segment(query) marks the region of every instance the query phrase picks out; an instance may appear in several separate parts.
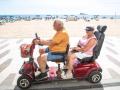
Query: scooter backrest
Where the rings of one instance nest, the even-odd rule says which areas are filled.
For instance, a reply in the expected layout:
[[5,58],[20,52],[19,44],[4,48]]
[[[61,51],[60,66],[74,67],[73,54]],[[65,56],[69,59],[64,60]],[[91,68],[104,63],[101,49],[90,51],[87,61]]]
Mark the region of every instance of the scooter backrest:
[[64,57],[64,65],[66,60],[67,62],[67,56],[69,51],[70,45],[68,44],[66,48],[66,51]]
[[66,50],[65,54],[68,54],[70,45],[68,44],[66,48]]
[[107,27],[106,25],[100,26],[102,25],[98,25],[97,28],[98,31],[102,33],[104,33],[106,31]]
[[105,36],[105,34],[104,33],[107,28],[107,26],[102,26],[98,25],[97,28],[98,31],[95,31],[94,33],[97,39],[97,43],[93,50],[93,55],[92,59],[94,60],[97,59],[100,54],[100,53],[103,43]]

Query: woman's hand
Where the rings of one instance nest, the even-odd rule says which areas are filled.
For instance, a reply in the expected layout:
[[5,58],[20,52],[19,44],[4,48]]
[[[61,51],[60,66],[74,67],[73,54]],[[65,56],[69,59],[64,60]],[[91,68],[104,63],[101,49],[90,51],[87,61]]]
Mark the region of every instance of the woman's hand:
[[69,51],[74,52],[78,52],[80,48],[78,47],[69,48],[72,49]]
[[74,47],[73,50],[79,51],[80,47]]

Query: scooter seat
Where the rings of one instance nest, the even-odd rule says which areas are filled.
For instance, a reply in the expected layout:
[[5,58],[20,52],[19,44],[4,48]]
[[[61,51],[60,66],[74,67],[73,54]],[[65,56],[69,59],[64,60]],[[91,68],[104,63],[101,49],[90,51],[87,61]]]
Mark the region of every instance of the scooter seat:
[[86,57],[82,59],[77,58],[77,60],[81,61],[79,62],[82,63],[88,63],[96,61],[92,58],[94,57]]

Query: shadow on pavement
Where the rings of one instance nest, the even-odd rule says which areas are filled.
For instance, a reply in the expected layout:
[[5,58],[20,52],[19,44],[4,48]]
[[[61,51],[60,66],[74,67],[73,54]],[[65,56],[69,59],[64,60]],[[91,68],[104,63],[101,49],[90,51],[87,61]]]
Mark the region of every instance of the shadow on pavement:
[[[69,81],[54,81],[47,83],[36,84],[32,84],[32,86],[28,89],[25,90],[79,90],[83,89],[88,90],[86,89],[98,90],[96,89],[100,90],[104,90],[103,85],[101,83],[95,84],[93,84],[83,80],[81,81],[76,80],[73,80]],[[20,88],[16,86],[14,89],[15,90],[23,90],[21,89]]]

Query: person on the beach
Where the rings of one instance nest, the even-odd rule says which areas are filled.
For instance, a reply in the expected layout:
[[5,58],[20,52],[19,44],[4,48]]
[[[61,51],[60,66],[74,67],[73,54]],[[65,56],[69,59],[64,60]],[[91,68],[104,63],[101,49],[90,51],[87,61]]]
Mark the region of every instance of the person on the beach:
[[[53,25],[54,29],[56,32],[56,33],[52,39],[48,40],[35,40],[35,44],[39,44],[48,45],[48,48],[44,49],[40,49],[40,53],[41,53],[37,60],[40,67],[39,68],[41,72],[40,75],[39,75],[35,78],[41,79],[45,79],[43,78],[47,77],[46,66],[47,61],[52,61],[56,62],[55,61],[62,58],[63,56],[64,55],[60,53],[65,53],[67,46],[69,43],[69,38],[68,34],[65,29],[62,21],[58,20],[55,20]],[[58,54],[53,54],[54,52],[58,52]]]
[[74,77],[72,75],[73,65],[76,59],[77,61],[77,58],[82,59],[86,57],[90,57],[93,56],[93,48],[96,46],[97,40],[94,34],[94,28],[89,26],[90,27],[86,27],[85,31],[86,29],[86,35],[84,36],[83,37],[81,40],[79,40],[77,47],[72,48],[72,51],[77,51],[75,53],[69,52],[68,57],[68,63],[67,68],[68,70],[66,74],[66,75],[62,78],[67,79]]

